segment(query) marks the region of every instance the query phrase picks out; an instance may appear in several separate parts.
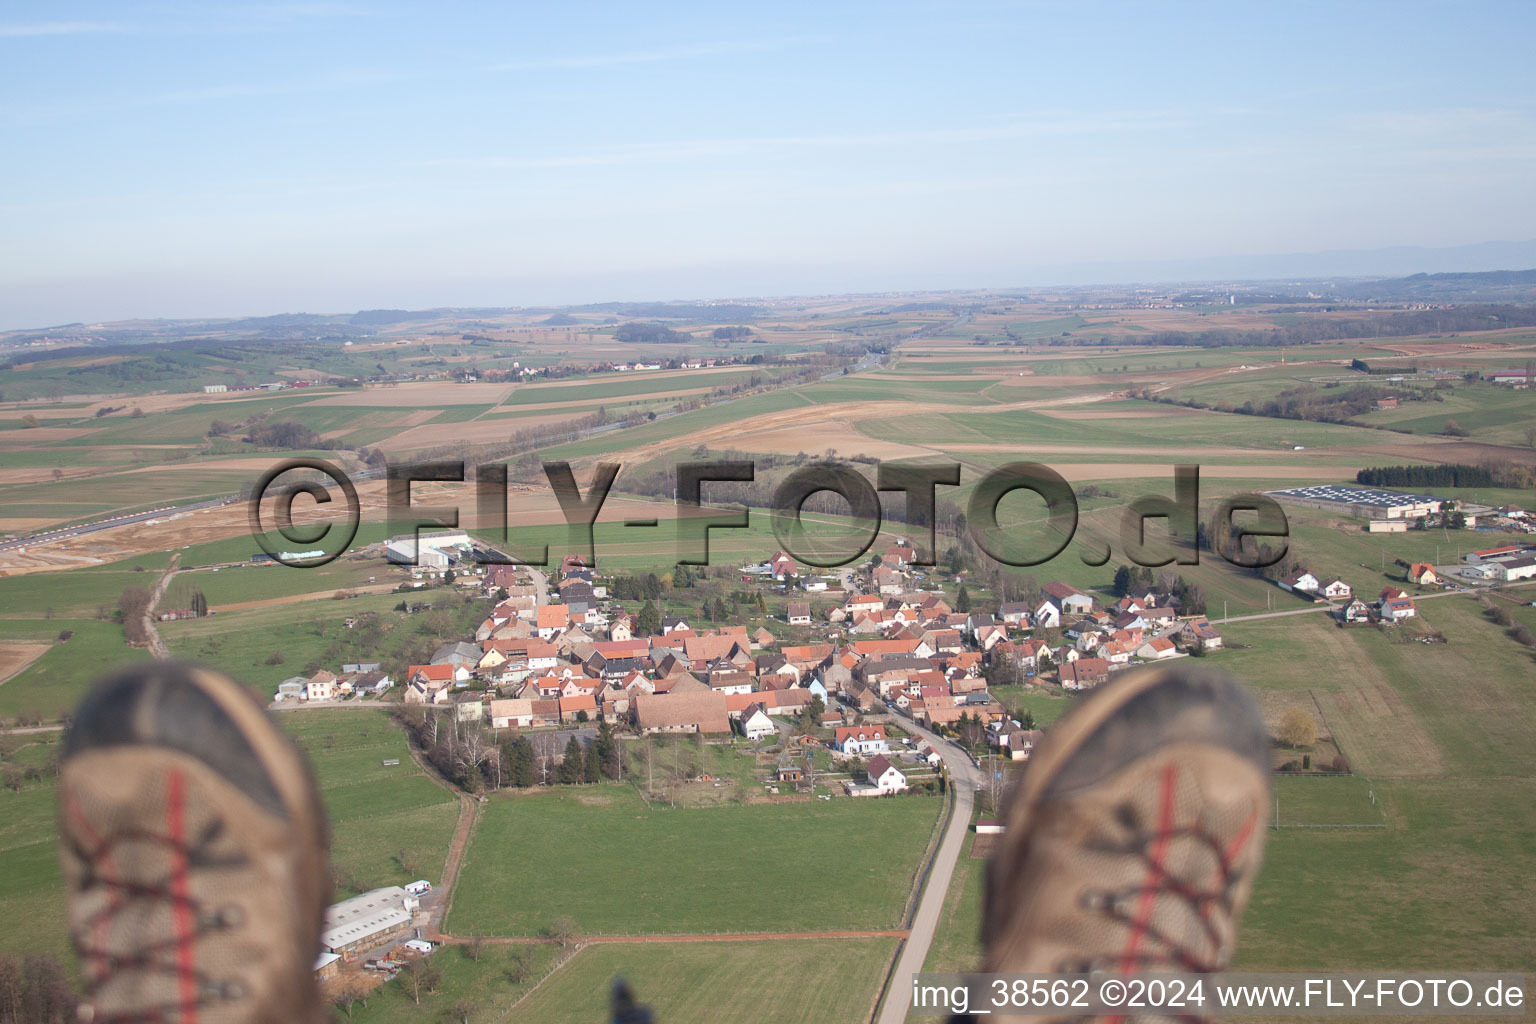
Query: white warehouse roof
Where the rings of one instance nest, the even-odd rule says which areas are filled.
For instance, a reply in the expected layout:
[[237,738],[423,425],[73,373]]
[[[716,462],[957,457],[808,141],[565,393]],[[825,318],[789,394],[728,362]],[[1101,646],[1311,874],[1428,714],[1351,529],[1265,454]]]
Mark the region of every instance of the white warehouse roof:
[[332,905],[326,910],[321,938],[322,945],[333,952],[376,933],[412,921],[412,912],[406,908],[410,898],[404,889],[397,885],[373,890]]

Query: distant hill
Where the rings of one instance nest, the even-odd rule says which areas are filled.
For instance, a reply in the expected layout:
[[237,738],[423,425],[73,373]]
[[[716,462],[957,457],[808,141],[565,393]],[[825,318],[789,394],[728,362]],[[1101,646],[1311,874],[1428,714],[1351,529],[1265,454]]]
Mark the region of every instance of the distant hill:
[[1376,281],[1340,283],[1329,294],[1343,298],[1385,301],[1536,301],[1536,269],[1427,274],[1421,273],[1404,277]]

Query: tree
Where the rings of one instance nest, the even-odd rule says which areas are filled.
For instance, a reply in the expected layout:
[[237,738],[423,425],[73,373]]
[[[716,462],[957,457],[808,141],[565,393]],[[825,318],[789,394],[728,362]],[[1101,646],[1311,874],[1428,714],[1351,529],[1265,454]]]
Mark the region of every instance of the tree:
[[413,1004],[419,1006],[422,993],[433,993],[441,982],[441,969],[429,958],[422,957],[408,961],[402,973],[402,984],[413,1000]]
[[531,951],[524,947],[515,947],[507,957],[505,970],[506,978],[514,984],[520,984],[524,982],[531,976],[533,969]]
[[591,752],[602,776],[615,781],[619,780],[619,752],[617,742],[614,738],[611,724],[605,720],[601,722],[591,748]]
[[636,617],[636,624],[635,635],[640,636],[658,635],[661,631],[661,616],[653,600],[646,600]]
[[580,937],[581,931],[575,919],[568,915],[561,915],[554,919],[547,930],[547,935],[563,948],[567,947]]
[[1113,580],[1113,592],[1116,597],[1124,597],[1128,595],[1133,583],[1133,573],[1129,567],[1122,565],[1115,572]]
[[367,980],[360,974],[347,973],[330,982],[325,988],[331,1002],[344,1011],[349,1020],[352,1016],[354,1005],[360,1002],[366,1007],[371,988]]
[[535,785],[535,756],[530,742],[526,737],[518,736],[503,746],[503,760],[506,766],[506,778],[509,785],[521,788],[527,788]]
[[1284,744],[1293,749],[1311,745],[1316,741],[1318,729],[1317,723],[1314,717],[1301,708],[1290,708],[1284,715],[1281,721],[1277,738]]
[[819,726],[825,710],[825,703],[821,696],[818,694],[813,696],[804,713],[806,719],[812,727]]
[[473,962],[478,963],[485,949],[485,938],[477,934],[469,936],[462,946],[463,951]]
[[966,586],[962,583],[956,596],[955,611],[961,613],[968,613],[971,609],[971,599]]
[[584,751],[580,742],[573,733],[566,745],[558,773],[558,781],[563,784],[576,784],[582,781],[584,774]]
[[454,582],[456,578],[456,575],[453,569],[449,568],[444,571],[442,578],[443,583],[450,584]]
[[602,780],[602,764],[600,755],[594,743],[586,749],[583,765],[584,769],[583,782],[590,784],[594,784]]
[[479,1009],[479,1004],[469,998],[460,998],[442,1012],[443,1019],[458,1024],[469,1024],[473,1016]]

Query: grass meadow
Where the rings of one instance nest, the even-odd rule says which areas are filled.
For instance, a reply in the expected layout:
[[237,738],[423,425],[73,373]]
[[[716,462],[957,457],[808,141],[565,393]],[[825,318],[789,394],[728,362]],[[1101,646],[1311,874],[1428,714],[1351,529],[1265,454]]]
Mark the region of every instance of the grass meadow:
[[602,786],[586,790],[539,792],[496,798],[484,810],[465,860],[448,926],[455,933],[538,935],[559,915],[571,915],[586,934],[647,935],[896,928],[943,801],[927,797],[745,804],[696,809],[647,805],[633,788]]
[[862,1024],[872,1013],[883,973],[897,949],[895,939],[843,939],[818,941],[651,944],[606,944],[589,946],[542,982],[538,989],[504,1018],[510,1024],[588,1024],[605,1018],[612,977],[622,974],[660,1021],[728,1020],[740,1024],[777,1024],[788,1021],[815,1021],[827,1024]]

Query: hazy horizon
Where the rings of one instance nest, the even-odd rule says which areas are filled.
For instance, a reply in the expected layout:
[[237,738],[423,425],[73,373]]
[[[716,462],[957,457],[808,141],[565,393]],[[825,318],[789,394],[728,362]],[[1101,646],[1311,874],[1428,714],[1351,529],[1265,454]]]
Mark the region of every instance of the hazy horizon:
[[[1289,276],[1300,263],[1266,255],[1475,248],[1490,239],[1536,239],[1536,75],[1523,51],[1536,11],[1524,4],[1145,8],[996,2],[728,10],[684,4],[577,19],[556,11],[334,2],[70,8],[29,1],[0,15],[0,112],[13,153],[0,206],[0,323],[12,328],[145,317],[256,315],[280,311],[483,305],[556,305],[606,300],[1043,286],[1111,282],[1140,267],[1235,268],[1161,278]],[[1359,275],[1505,267],[1403,266],[1386,259]]]

